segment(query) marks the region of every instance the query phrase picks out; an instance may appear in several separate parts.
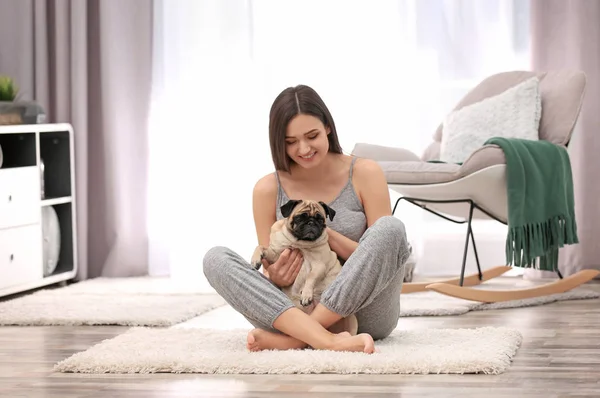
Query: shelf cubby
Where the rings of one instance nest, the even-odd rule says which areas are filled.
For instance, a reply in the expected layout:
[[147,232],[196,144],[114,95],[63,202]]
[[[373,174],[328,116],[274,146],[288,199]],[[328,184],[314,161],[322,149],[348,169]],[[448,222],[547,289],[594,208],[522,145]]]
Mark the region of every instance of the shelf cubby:
[[71,179],[70,144],[70,136],[68,131],[54,131],[48,132],[40,133],[39,137],[40,147],[40,164],[44,164],[44,194],[43,199],[48,199],[70,197],[72,184]]
[[61,234],[61,245],[58,263],[55,270],[50,276],[69,272],[74,270],[73,230],[72,225],[73,221],[72,216],[72,203],[64,203],[53,206],[53,207],[57,214],[59,222]]
[[8,168],[34,166],[36,165],[37,152],[36,147],[36,136],[35,132],[21,132],[23,133],[5,134],[0,134],[0,147],[2,151],[2,156],[3,160],[0,167],[4,169]]

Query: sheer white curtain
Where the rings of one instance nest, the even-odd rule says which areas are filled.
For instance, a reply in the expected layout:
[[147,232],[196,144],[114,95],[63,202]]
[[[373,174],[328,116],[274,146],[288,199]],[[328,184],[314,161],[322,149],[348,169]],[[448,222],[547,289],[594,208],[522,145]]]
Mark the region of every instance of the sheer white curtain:
[[[404,147],[420,153],[429,142],[437,125],[462,95],[480,79],[497,71],[528,67],[526,1],[510,0],[463,1],[412,0],[155,0],[155,70],[150,136],[150,196],[149,211],[151,274],[156,275],[170,274],[174,279],[206,286],[201,267],[203,254],[213,245],[226,245],[249,258],[256,243],[251,207],[251,191],[257,179],[273,170],[268,146],[268,113],[272,100],[285,87],[302,83],[312,86],[321,94],[334,116],[343,148],[348,153],[358,141]],[[412,209],[404,214],[408,224],[417,227],[428,221],[420,211]]]

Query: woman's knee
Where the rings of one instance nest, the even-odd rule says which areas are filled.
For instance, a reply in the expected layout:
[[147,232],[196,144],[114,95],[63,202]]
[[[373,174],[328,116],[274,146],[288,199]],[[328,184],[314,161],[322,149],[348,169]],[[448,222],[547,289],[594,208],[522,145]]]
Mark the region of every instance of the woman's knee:
[[388,243],[396,243],[405,246],[408,242],[406,233],[406,229],[404,224],[401,220],[394,216],[383,216],[376,221],[373,226],[382,236],[384,238],[391,241]]
[[204,256],[203,261],[203,272],[205,276],[209,281],[217,279],[224,271],[226,267],[227,259],[230,249],[220,246],[215,246],[208,250]]
[[378,238],[383,246],[397,248],[400,252],[401,262],[406,261],[410,255],[411,249],[409,244],[405,225],[401,220],[394,216],[383,216],[376,221],[373,226],[377,230]]

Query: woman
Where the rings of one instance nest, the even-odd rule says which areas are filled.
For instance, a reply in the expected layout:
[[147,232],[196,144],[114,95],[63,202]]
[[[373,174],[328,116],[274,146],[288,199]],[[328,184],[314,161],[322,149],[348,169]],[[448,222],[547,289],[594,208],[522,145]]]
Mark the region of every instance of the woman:
[[[276,171],[261,178],[253,189],[253,212],[259,244],[268,246],[271,225],[282,216],[279,208],[290,199],[312,199],[325,202],[337,212],[334,220],[328,224],[329,243],[344,265],[334,283],[323,292],[320,302],[309,316],[295,307],[279,287],[292,285],[302,263],[301,253],[286,250],[274,264],[263,261],[263,273],[252,269],[246,259],[225,247],[215,247],[208,251],[203,261],[204,273],[212,287],[234,308],[257,328],[248,333],[247,344],[248,350],[313,348],[346,351],[374,352],[374,340],[387,337],[397,325],[400,310],[399,299],[404,273],[404,264],[410,254],[403,223],[392,215],[389,193],[383,172],[376,162],[344,155],[340,146],[333,118],[319,95],[309,87],[302,85],[285,89],[275,100],[270,111],[269,131],[271,152]],[[358,317],[359,335],[352,336],[347,332],[333,333],[328,330],[340,319],[354,313]]]

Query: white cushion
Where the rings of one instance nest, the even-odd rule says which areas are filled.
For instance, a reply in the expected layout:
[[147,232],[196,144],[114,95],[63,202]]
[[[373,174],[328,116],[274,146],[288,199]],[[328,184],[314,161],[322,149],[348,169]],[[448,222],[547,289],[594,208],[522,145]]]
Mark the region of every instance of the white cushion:
[[490,138],[495,137],[516,138],[532,140],[539,140],[539,126],[542,108],[538,77],[533,77],[497,95],[464,107],[449,114],[444,121],[440,153],[440,160],[449,163],[463,163],[473,152],[479,148]]

